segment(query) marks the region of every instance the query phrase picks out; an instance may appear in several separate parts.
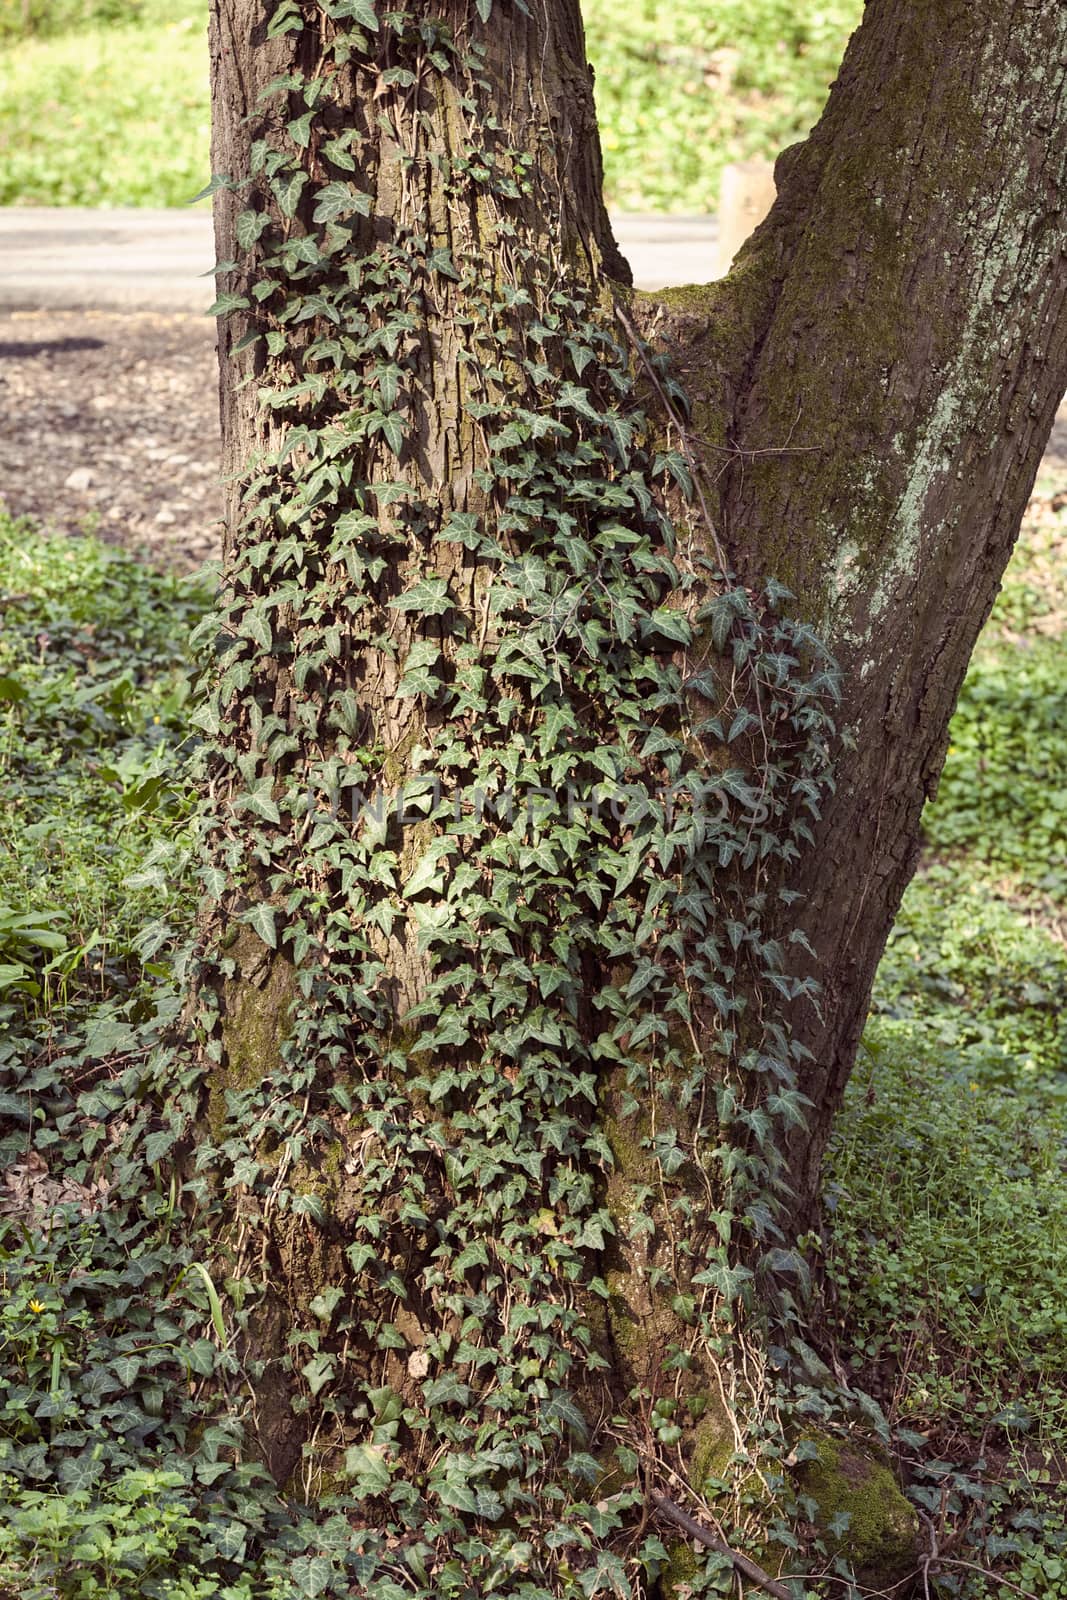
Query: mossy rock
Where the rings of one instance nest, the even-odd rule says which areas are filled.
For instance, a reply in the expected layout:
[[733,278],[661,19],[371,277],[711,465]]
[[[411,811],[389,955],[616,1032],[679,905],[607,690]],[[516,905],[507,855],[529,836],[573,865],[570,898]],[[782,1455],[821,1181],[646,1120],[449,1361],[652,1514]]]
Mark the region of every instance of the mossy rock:
[[[888,1587],[904,1578],[916,1568],[919,1529],[916,1514],[900,1490],[887,1462],[857,1447],[820,1436],[813,1440],[818,1454],[801,1464],[796,1474],[800,1492],[817,1503],[816,1524],[822,1531],[829,1549],[850,1563],[859,1581],[872,1587]],[[830,1533],[830,1525],[844,1513],[849,1522],[840,1532]]]

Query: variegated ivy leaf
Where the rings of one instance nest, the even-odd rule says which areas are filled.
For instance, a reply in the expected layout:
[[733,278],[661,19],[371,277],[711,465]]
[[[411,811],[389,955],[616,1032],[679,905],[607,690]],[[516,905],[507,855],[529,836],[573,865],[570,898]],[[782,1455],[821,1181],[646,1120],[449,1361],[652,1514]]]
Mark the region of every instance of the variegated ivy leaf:
[[214,302],[206,314],[210,316],[225,317],[230,315],[237,310],[249,308],[251,303],[247,296],[232,292],[223,292]]
[[260,902],[250,910],[242,914],[239,920],[248,924],[271,949],[276,949],[278,944],[274,908],[264,902]]
[[415,612],[425,616],[443,615],[452,605],[446,580],[439,577],[426,577],[403,593],[389,601],[390,608],[404,612]]
[[379,25],[373,0],[333,0],[326,8],[331,16],[338,19],[350,17],[371,32],[379,32]]
[[325,185],[316,191],[313,219],[316,223],[326,223],[355,213],[366,216],[370,213],[371,196],[356,189],[350,184],[338,180]]
[[308,181],[306,173],[300,170],[292,170],[274,175],[271,181],[271,188],[284,216],[291,218],[295,216],[303,189]]

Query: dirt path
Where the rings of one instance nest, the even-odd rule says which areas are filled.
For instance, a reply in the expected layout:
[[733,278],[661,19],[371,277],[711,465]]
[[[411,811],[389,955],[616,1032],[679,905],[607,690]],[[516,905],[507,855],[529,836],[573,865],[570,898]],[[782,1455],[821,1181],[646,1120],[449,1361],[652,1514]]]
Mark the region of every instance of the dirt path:
[[0,313],[0,498],[10,510],[71,533],[90,526],[98,535],[176,567],[191,568],[217,553],[222,500],[219,484],[219,435],[214,322],[193,314],[44,311]]
[[[10,510],[72,534],[90,525],[106,541],[122,544],[172,566],[191,569],[217,553],[222,499],[218,482],[219,446],[214,325],[202,316],[185,313],[94,311],[0,311],[0,498]],[[1063,407],[1043,467],[1039,485],[1046,493],[1067,488],[1067,407]]]

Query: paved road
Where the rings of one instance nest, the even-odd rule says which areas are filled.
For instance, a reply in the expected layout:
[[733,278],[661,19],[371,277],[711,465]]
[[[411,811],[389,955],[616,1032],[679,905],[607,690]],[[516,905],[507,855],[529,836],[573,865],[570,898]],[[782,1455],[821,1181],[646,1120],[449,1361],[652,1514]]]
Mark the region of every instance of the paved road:
[[[209,206],[205,204],[176,210],[0,207],[0,310],[200,312],[214,299],[210,275],[214,255]],[[715,218],[625,215],[613,218],[616,236],[641,288],[709,281],[715,270],[717,226]],[[1067,480],[1067,405],[1064,401],[1043,467],[1043,475]]]
[[[0,207],[0,308],[21,309],[199,311],[214,299],[208,277],[214,258],[209,206],[205,204],[179,210]],[[641,288],[706,281],[714,271],[716,224],[710,217],[625,216],[614,219],[617,237]]]

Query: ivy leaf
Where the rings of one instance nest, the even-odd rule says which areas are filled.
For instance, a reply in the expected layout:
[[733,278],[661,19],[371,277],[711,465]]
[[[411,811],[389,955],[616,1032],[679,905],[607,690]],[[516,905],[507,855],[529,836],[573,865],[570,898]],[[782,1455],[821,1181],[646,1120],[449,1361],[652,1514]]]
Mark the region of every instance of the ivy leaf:
[[364,216],[370,215],[371,196],[355,189],[350,184],[337,180],[321,187],[316,193],[316,202],[312,219],[317,223],[326,223],[357,213]]
[[394,455],[399,457],[404,443],[405,431],[403,414],[398,412],[385,413],[377,412],[372,415],[370,422],[370,431],[382,434]]
[[194,204],[205,198],[209,197],[220,191],[238,192],[248,186],[248,180],[236,180],[225,174],[214,174],[208,184],[186,203]]
[[153,1165],[162,1160],[175,1143],[178,1136],[174,1129],[165,1129],[148,1134],[145,1139],[144,1148],[144,1159],[148,1165]]
[[431,669],[439,660],[441,653],[438,643],[433,640],[418,640],[405,659],[402,679],[397,689],[397,696],[406,697],[420,694],[435,695],[441,685],[441,681]]
[[401,893],[405,899],[409,899],[429,889],[440,893],[444,884],[444,875],[435,851],[431,850],[420,861],[402,888]]
[[237,1561],[243,1558],[246,1546],[247,1530],[241,1522],[233,1520],[223,1523],[216,1522],[208,1524],[207,1531],[213,1545],[223,1559],[229,1561]]
[[116,1358],[111,1364],[112,1369],[124,1389],[129,1390],[133,1384],[142,1366],[142,1360],[136,1355],[123,1355]]
[[287,123],[287,130],[294,143],[300,148],[307,148],[310,142],[310,133],[311,125],[315,112],[310,110]]
[[590,402],[589,393],[584,387],[569,383],[561,384],[556,405],[573,409],[589,420],[596,422],[601,421],[600,414]]
[[373,0],[338,0],[328,7],[330,15],[336,18],[350,17],[371,32],[380,31]]
[[209,316],[223,317],[231,315],[235,310],[250,308],[251,302],[247,296],[233,292],[223,292],[216,300],[205,314]]
[[379,364],[374,370],[372,376],[377,380],[379,394],[383,405],[391,411],[395,408],[399,387],[399,383],[402,376],[400,367],[393,363]]
[[353,1482],[356,1493],[365,1496],[380,1494],[390,1487],[390,1475],[383,1447],[363,1444],[347,1448],[345,1459],[345,1473]]
[[335,1565],[328,1555],[318,1554],[299,1557],[290,1562],[287,1569],[299,1593],[311,1600],[315,1600],[330,1589],[335,1575]]
[[476,0],[476,7],[479,17],[483,24],[488,22],[492,11],[493,0]]
[[625,458],[632,442],[634,427],[634,423],[613,410],[608,412],[604,419],[617,447],[620,457]]
[[710,1263],[708,1267],[693,1277],[692,1282],[697,1285],[707,1285],[713,1287],[729,1302],[734,1302],[739,1298],[744,1287],[752,1278],[751,1270],[743,1267],[731,1267],[724,1261]]
[[329,1352],[319,1352],[300,1369],[313,1395],[317,1396],[321,1391],[333,1378],[335,1369],[335,1357]]
[[452,1509],[472,1514],[477,1514],[478,1502],[475,1492],[469,1483],[457,1477],[445,1477],[436,1482],[431,1481],[431,1487],[443,1504]]
[[269,224],[270,219],[268,214],[250,209],[239,214],[236,223],[236,236],[239,247],[246,250],[256,243]]
[[351,129],[335,138],[327,141],[322,145],[322,154],[330,163],[345,170],[352,171],[356,170],[356,162],[349,148],[352,135]]
[[303,189],[308,180],[305,172],[298,169],[275,175],[271,181],[271,188],[284,216],[291,219],[295,216]]
[[261,902],[241,915],[239,920],[248,924],[271,949],[277,949],[277,934],[274,908],[265,902]]
[[294,0],[286,0],[273,14],[267,28],[267,38],[274,38],[292,31],[301,31],[304,26],[304,19]]
[[309,1308],[313,1315],[327,1322],[332,1319],[332,1315],[338,1304],[343,1300],[346,1291],[339,1285],[329,1285],[311,1300]]
[[452,257],[451,250],[445,246],[433,251],[427,259],[427,264],[431,271],[435,271],[453,280],[459,280],[460,275],[455,266]]
[[275,824],[280,824],[281,816],[273,797],[273,778],[269,774],[260,779],[250,791],[243,803],[265,820]]
[[585,1568],[580,1575],[579,1581],[583,1594],[589,1598],[606,1591],[617,1596],[626,1596],[632,1592],[628,1576],[622,1561],[614,1552],[607,1550],[596,1551],[592,1564]]
[[183,1358],[191,1371],[202,1377],[209,1377],[213,1374],[218,1353],[215,1346],[207,1339],[201,1338],[194,1341],[182,1351]]
[[453,1264],[453,1271],[458,1277],[474,1266],[488,1266],[489,1259],[485,1243],[481,1240],[474,1240],[463,1249]]
[[657,454],[654,460],[652,471],[653,478],[666,470],[682,490],[687,500],[691,499],[694,491],[692,478],[688,466],[679,452],[671,451]]
[[273,638],[270,622],[261,614],[255,611],[249,611],[244,617],[242,625],[242,633],[258,645],[261,653],[268,654],[272,648]]
[[439,577],[426,577],[402,594],[391,599],[388,603],[390,608],[405,612],[417,612],[425,616],[443,615],[452,605],[446,580]]
[[683,612],[667,606],[662,606],[655,609],[646,619],[641,619],[641,638],[657,635],[684,644],[692,643],[692,628],[688,618]]

